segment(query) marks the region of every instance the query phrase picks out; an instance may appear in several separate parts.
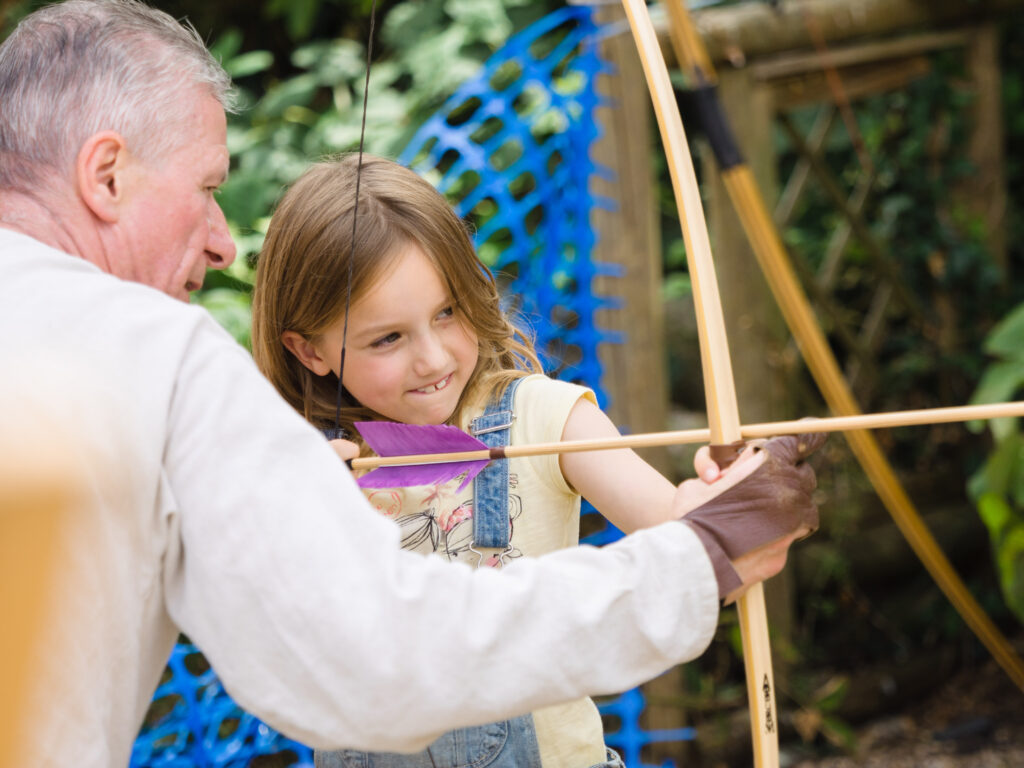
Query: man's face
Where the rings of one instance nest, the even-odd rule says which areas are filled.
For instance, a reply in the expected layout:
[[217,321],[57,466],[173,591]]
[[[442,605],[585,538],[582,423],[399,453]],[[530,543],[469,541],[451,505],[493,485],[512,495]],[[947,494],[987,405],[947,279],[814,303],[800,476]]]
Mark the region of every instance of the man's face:
[[117,224],[119,254],[113,254],[112,271],[120,277],[152,286],[175,298],[188,301],[189,293],[201,287],[207,267],[222,270],[234,261],[236,248],[230,236],[224,215],[214,197],[215,190],[226,180],[230,157],[226,145],[226,121],[224,111],[216,99],[206,95],[182,101],[192,112],[178,141],[178,148],[154,160],[131,159],[125,173],[125,209]]

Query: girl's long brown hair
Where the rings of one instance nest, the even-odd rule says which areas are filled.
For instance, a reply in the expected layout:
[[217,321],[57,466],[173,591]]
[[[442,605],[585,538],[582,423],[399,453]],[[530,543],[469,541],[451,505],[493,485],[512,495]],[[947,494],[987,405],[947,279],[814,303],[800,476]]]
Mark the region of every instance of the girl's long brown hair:
[[[449,422],[458,424],[467,401],[476,395],[500,390],[510,380],[542,369],[530,338],[513,325],[503,312],[493,274],[477,259],[467,227],[437,190],[412,171],[392,161],[363,154],[355,244],[351,243],[357,154],[315,164],[286,192],[273,215],[259,259],[253,301],[252,347],[256,363],[282,396],[312,423],[321,428],[334,426],[338,377],[314,375],[284,347],[280,336],[289,329],[312,341],[344,315],[349,272],[351,263],[351,301],[356,303],[406,244],[417,243],[434,263],[455,302],[457,314],[476,332],[479,340],[479,361]],[[341,409],[341,426],[352,432],[353,421],[379,420],[384,417],[350,400]]]

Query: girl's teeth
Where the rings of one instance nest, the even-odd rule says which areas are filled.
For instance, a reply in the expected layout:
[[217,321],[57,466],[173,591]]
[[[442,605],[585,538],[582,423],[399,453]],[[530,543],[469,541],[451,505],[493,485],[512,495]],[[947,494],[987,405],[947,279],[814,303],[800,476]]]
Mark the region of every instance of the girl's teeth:
[[438,383],[416,390],[424,394],[429,394],[437,391],[444,388],[450,380],[446,377],[445,379]]

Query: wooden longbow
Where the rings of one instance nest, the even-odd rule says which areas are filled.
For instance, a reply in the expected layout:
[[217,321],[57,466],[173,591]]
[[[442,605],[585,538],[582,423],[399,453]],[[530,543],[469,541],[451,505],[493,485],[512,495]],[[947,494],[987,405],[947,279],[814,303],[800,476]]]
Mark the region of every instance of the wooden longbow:
[[[695,172],[673,89],[659,43],[645,3],[641,0],[622,0],[644,71],[667,158],[681,222],[695,304],[711,442],[713,446],[727,446],[743,440],[723,315],[708,235]],[[740,598],[737,605],[740,623],[755,765],[759,768],[778,768],[779,760],[776,700],[763,586],[757,583]]]

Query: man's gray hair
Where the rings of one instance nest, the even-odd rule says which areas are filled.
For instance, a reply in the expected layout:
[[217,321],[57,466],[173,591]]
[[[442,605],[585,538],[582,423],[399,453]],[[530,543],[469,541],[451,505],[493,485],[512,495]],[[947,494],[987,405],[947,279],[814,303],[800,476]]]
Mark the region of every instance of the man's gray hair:
[[99,131],[114,130],[123,136],[132,152],[143,158],[157,158],[175,147],[178,128],[189,116],[182,106],[183,98],[203,88],[230,112],[236,105],[229,76],[209,52],[194,28],[136,0],[68,0],[39,10],[22,20],[0,49],[0,189],[29,192],[47,177],[68,175],[84,142]]

